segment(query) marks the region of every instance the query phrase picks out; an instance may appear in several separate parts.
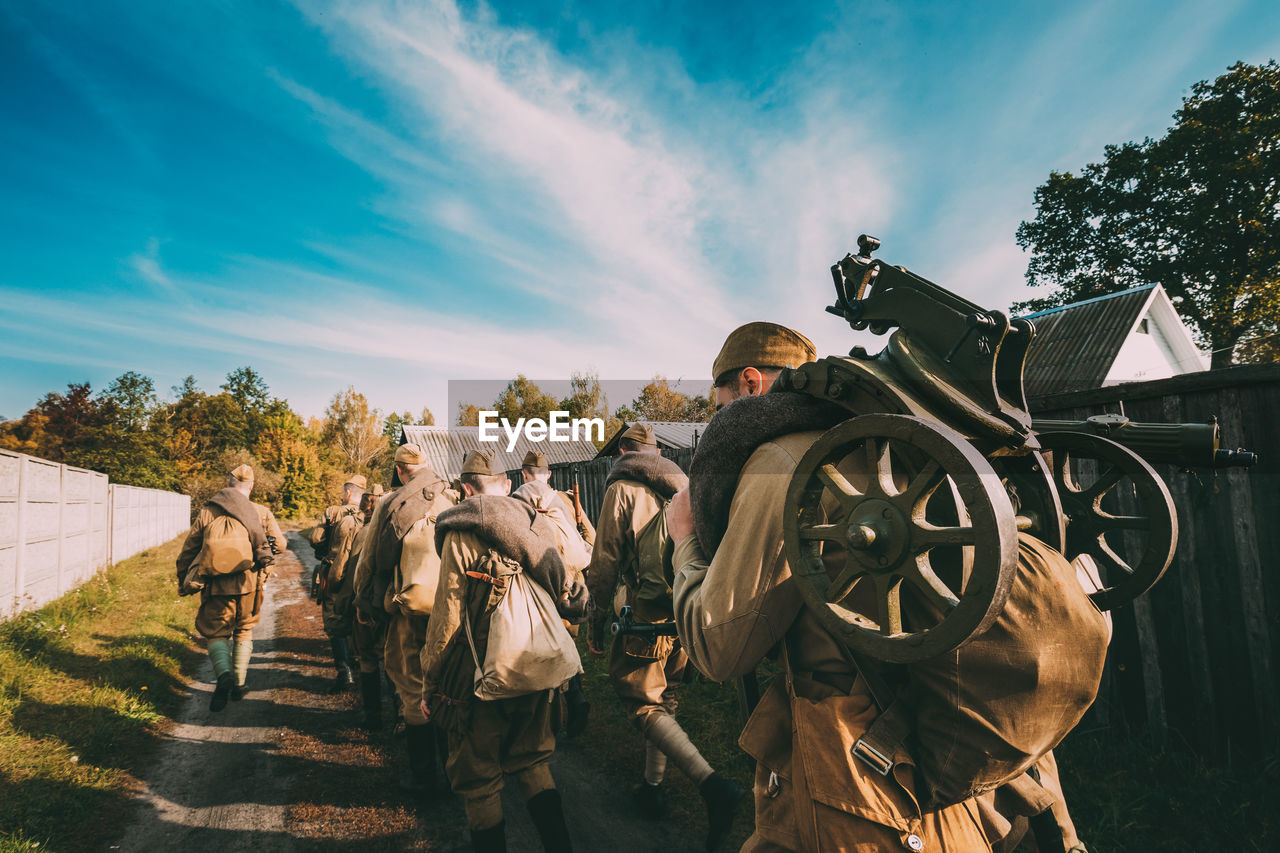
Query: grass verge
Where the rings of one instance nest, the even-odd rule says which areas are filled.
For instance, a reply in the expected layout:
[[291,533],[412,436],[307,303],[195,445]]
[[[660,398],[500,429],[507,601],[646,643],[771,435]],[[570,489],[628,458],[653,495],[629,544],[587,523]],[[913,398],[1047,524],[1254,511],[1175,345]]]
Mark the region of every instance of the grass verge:
[[158,736],[185,699],[187,682],[201,656],[191,633],[197,600],[176,596],[173,568],[182,537],[118,564],[54,602],[0,624],[0,851],[87,850],[118,834],[130,816],[130,797],[158,745]]
[[1075,732],[1056,750],[1068,805],[1081,837],[1092,853],[1121,853],[1125,851],[1166,851],[1170,853],[1198,853],[1221,850],[1254,851],[1261,853],[1280,849],[1280,758],[1274,755],[1249,769],[1229,771],[1209,766],[1186,749],[1155,744],[1141,739],[1126,739],[1103,731]]

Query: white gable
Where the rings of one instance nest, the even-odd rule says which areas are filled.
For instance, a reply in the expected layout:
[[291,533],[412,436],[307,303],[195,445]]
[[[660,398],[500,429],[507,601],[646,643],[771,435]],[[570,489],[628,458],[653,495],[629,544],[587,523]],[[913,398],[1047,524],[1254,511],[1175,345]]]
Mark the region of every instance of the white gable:
[[1209,369],[1209,359],[1196,346],[1189,330],[1177,312],[1162,286],[1157,285],[1122,346],[1104,380],[1104,386],[1125,382],[1155,380]]

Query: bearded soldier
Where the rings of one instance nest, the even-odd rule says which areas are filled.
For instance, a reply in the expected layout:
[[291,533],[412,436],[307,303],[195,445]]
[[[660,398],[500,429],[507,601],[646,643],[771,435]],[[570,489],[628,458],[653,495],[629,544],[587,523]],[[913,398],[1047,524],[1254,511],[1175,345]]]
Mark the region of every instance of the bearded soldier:
[[432,469],[419,445],[405,443],[395,453],[395,480],[404,485],[376,504],[369,537],[362,551],[358,573],[369,578],[357,596],[356,605],[363,618],[386,626],[385,668],[400,697],[405,721],[410,774],[402,780],[402,786],[418,795],[430,795],[436,791],[436,733],[418,707],[423,688],[420,655],[440,570],[434,542],[434,529],[438,514],[459,500]]
[[349,477],[342,487],[342,503],[325,511],[325,522],[318,529],[323,530],[316,550],[321,558],[321,570],[318,599],[321,605],[324,632],[329,636],[336,670],[336,680],[329,692],[336,693],[351,689],[354,684],[354,659],[349,640],[352,629],[350,606],[352,595],[352,578],[347,572],[347,564],[357,534],[364,524],[359,506],[367,484],[366,477],[357,474]]
[[208,642],[208,652],[217,683],[210,702],[210,711],[223,711],[229,698],[238,701],[246,694],[246,679],[252,652],[252,630],[259,621],[267,569],[274,561],[274,555],[285,550],[285,538],[269,508],[249,501],[255,478],[252,467],[240,464],[227,477],[227,487],[215,494],[198,513],[177,560],[177,578],[183,594],[199,592],[202,601],[196,618],[196,629]]
[[[538,510],[546,514],[555,522],[560,533],[561,554],[565,561],[567,570],[581,574],[586,571],[595,537],[595,529],[582,510],[580,502],[572,492],[553,490],[550,485],[550,469],[544,454],[530,449],[522,461],[521,474],[523,485],[515,492],[515,497],[527,500]],[[566,733],[572,737],[584,731],[588,723],[590,706],[579,676],[570,679],[565,696],[567,711],[565,725]],[[576,638],[578,626],[569,626],[570,634]]]
[[[679,640],[665,635],[649,639],[620,633],[615,636],[609,654],[610,679],[626,711],[645,739],[645,776],[635,792],[639,807],[652,818],[665,814],[665,801],[660,787],[669,758],[698,786],[708,813],[707,850],[716,849],[728,835],[743,791],[737,784],[715,772],[675,719],[677,687],[683,679],[688,660]],[[651,426],[637,423],[624,432],[620,441],[621,454],[608,475],[589,572],[589,584],[596,606],[588,639],[592,652],[601,655],[608,602],[629,606],[639,621],[653,623],[672,621],[670,597],[665,591],[656,596],[642,592],[646,571],[662,573],[662,566],[644,566],[637,543],[638,537],[660,513],[665,502],[688,482],[677,464],[659,455]]]

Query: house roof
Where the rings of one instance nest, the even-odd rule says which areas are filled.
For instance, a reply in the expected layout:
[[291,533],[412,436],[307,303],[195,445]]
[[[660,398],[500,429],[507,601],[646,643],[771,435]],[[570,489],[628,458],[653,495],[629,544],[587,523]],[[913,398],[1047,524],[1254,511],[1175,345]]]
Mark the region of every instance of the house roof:
[[400,444],[412,442],[422,447],[433,469],[444,479],[452,480],[460,474],[463,460],[470,451],[482,449],[493,452],[495,464],[509,472],[519,469],[526,453],[531,449],[543,453],[551,467],[592,459],[596,454],[596,446],[592,441],[582,438],[576,441],[530,441],[521,432],[512,451],[507,451],[507,439],[499,429],[500,439],[497,443],[480,443],[479,427],[413,426],[401,427]]
[[618,454],[618,444],[623,432],[635,424],[640,423],[647,424],[653,429],[655,438],[660,449],[671,449],[695,447],[698,439],[708,426],[704,422],[668,422],[640,420],[623,423],[601,448],[597,456],[602,457],[614,456]]
[[1027,395],[1031,397],[1071,390],[1101,387],[1125,342],[1144,315],[1159,286],[1152,284],[1102,296],[1024,316],[1035,324],[1036,334],[1028,353],[1024,374],[1024,384]]

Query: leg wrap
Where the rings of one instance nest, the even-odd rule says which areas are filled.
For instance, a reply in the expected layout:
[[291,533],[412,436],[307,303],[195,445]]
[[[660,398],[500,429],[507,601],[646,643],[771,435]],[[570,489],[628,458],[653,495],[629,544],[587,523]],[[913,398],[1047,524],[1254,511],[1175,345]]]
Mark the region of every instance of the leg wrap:
[[713,770],[690,740],[675,718],[667,714],[655,713],[649,715],[645,722],[644,736],[659,749],[698,786],[711,775]]
[[215,678],[232,672],[232,662],[230,644],[227,639],[210,639],[208,643],[208,654],[213,667]]

